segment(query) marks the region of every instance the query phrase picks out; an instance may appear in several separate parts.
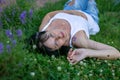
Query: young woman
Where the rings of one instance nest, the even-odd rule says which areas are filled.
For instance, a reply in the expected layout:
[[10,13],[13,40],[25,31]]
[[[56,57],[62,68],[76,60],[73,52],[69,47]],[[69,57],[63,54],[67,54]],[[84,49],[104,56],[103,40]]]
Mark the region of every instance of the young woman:
[[69,0],[65,5],[63,10],[54,11],[47,14],[44,18],[40,26],[39,31],[40,32],[36,33],[35,38],[36,44],[39,49],[43,48],[50,51],[54,51],[59,49],[63,47],[64,46],[74,47],[75,48],[74,50],[70,49],[68,52],[68,54],[67,58],[70,63],[75,64],[79,61],[85,58],[90,57],[94,57],[104,59],[115,59],[120,58],[120,54],[118,50],[111,46],[94,41],[90,39],[90,35],[95,35],[99,30],[98,21],[99,23],[98,14],[98,10],[96,6],[96,2],[93,0]]

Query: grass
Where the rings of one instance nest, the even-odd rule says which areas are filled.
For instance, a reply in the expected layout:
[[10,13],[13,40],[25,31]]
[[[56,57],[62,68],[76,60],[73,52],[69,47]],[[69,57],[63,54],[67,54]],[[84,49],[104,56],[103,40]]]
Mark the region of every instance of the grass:
[[[86,59],[79,62],[78,64],[74,65],[69,64],[65,56],[56,57],[52,56],[50,57],[46,56],[42,56],[42,55],[36,52],[30,52],[25,48],[26,44],[24,43],[24,39],[28,38],[30,35],[37,31],[40,24],[42,20],[45,15],[46,14],[51,11],[63,9],[63,5],[68,0],[60,0],[59,2],[55,3],[49,3],[44,6],[44,7],[36,9],[32,4],[35,1],[31,2],[28,2],[28,0],[25,0],[21,3],[22,0],[18,0],[17,4],[19,5],[11,5],[13,6],[7,8],[2,12],[2,16],[0,18],[0,22],[2,23],[0,27],[0,44],[4,45],[3,48],[0,48],[4,50],[0,53],[0,80],[119,80],[120,78],[119,71],[120,73],[120,67],[119,69],[120,63],[120,59],[116,60],[101,60],[94,58],[86,58]],[[119,51],[120,49],[120,14],[119,10],[120,10],[120,4],[114,5],[113,0],[96,0],[98,4],[98,7],[100,12],[99,17],[100,15],[100,23],[99,23],[101,30],[96,36],[91,36],[91,39],[110,45],[116,47]],[[26,11],[25,18],[25,22],[26,23],[22,24],[19,17],[23,11]],[[22,31],[22,35],[20,35],[16,32],[18,29]],[[30,16],[30,9],[33,9],[32,16]],[[6,36],[6,30],[11,30],[11,32],[9,32]],[[13,42],[14,39],[17,42]]]

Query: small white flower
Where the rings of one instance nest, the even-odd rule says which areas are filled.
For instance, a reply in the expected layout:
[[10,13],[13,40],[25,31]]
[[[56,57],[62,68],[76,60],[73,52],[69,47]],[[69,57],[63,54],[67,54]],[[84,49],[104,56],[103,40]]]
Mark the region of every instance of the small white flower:
[[88,76],[86,75],[83,76],[86,78],[88,78]]
[[109,61],[105,60],[103,61],[107,63]]
[[55,57],[55,55],[53,55],[50,57],[54,59]]
[[113,76],[115,76],[115,73],[112,73]]
[[9,42],[11,41],[7,41],[7,44],[11,43]]
[[59,71],[63,70],[62,69],[61,66],[58,66],[57,69]]
[[101,68],[100,70],[101,74],[103,71]]
[[112,70],[113,74],[115,71],[116,70]]
[[115,44],[113,43],[115,42],[111,41],[112,44]]
[[80,61],[80,64],[83,65],[84,64],[83,61]]
[[48,64],[50,61],[51,60],[47,60]]
[[89,76],[93,76],[93,74],[89,74]]
[[77,74],[79,77],[80,73],[80,72],[78,72]]
[[82,64],[85,66],[86,66],[86,63]]
[[111,66],[113,64],[109,63],[108,62],[108,66]]
[[33,49],[36,49],[37,48],[36,45],[33,45]]
[[106,42],[109,44],[110,44],[110,42]]
[[37,61],[36,57],[35,59],[34,57],[34,61]]
[[35,72],[31,72],[30,75],[34,77],[35,76]]
[[91,70],[90,73],[93,73],[93,70]]

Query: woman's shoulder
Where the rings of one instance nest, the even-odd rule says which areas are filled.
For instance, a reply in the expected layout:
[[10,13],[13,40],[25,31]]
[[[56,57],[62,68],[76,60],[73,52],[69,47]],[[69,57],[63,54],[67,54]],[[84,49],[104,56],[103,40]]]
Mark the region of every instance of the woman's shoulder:
[[82,31],[79,31],[71,38],[72,44],[74,47],[80,47],[78,48],[82,47],[85,42],[88,38],[84,30],[80,30]]

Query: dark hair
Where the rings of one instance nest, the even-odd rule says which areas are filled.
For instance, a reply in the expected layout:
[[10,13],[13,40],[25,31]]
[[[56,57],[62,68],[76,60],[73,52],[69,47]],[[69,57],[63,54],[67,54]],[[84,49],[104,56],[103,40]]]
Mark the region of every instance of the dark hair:
[[[30,50],[28,51],[36,51],[44,55],[48,55],[49,56],[53,55],[58,56],[63,55],[67,55],[68,51],[68,50],[71,48],[67,46],[63,46],[58,50],[53,51],[44,45],[43,44],[49,37],[46,33],[46,31],[41,31],[43,32],[38,32],[30,36],[30,37],[27,41],[27,42],[29,45],[28,49]],[[33,49],[33,45],[37,46],[35,47],[37,48]]]

